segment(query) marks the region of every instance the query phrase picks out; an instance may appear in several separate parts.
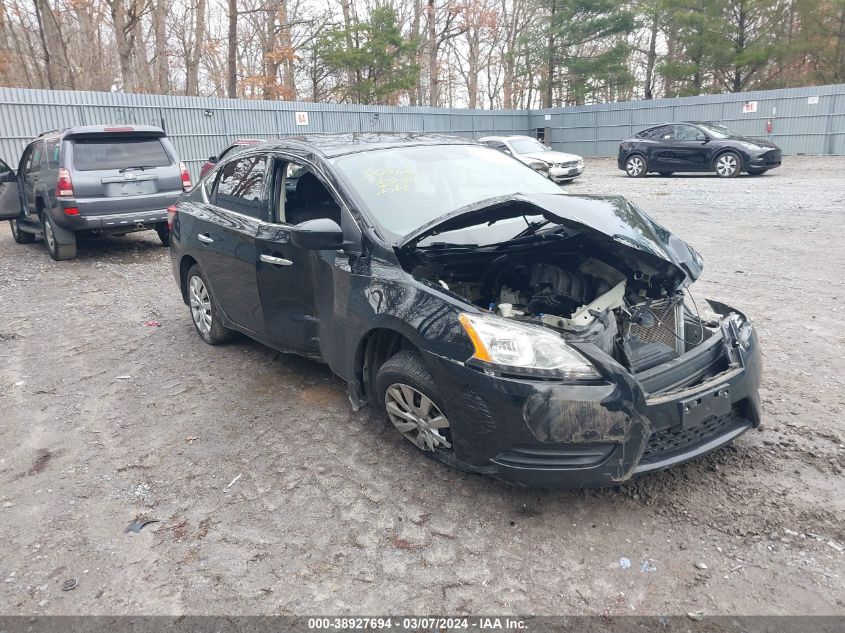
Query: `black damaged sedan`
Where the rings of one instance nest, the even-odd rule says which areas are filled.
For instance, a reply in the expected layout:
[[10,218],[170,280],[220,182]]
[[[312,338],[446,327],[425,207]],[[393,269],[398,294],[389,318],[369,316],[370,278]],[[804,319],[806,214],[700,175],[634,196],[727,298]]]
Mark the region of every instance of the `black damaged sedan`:
[[525,485],[572,487],[613,485],[639,474],[683,462],[720,447],[760,423],[759,385],[762,361],[754,328],[741,312],[715,301],[694,303],[687,288],[703,270],[698,253],[622,197],[570,195],[527,166],[498,151],[465,140],[441,136],[360,134],[304,137],[255,145],[222,162],[170,210],[172,268],[200,338],[219,345],[237,330],[273,348],[319,359],[346,381],[352,406],[375,405],[418,450],[450,465]]

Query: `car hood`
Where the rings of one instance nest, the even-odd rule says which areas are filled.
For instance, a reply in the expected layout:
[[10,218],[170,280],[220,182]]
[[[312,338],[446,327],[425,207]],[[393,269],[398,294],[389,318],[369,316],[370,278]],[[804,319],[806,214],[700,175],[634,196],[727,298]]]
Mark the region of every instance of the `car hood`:
[[557,151],[542,151],[537,153],[520,154],[521,157],[537,160],[548,163],[556,163],[581,160],[580,156]]
[[732,136],[725,140],[731,140],[746,143],[750,143],[764,148],[771,149],[779,149],[779,147],[773,143],[769,141],[762,139],[752,137],[736,136]]
[[412,250],[422,239],[442,233],[525,215],[541,215],[551,222],[584,231],[607,242],[609,238],[620,255],[627,259],[645,259],[685,285],[699,278],[703,268],[701,257],[691,246],[651,219],[648,215],[622,196],[573,195],[569,194],[512,194],[482,201],[456,210],[421,227],[400,239],[394,246],[401,251]]

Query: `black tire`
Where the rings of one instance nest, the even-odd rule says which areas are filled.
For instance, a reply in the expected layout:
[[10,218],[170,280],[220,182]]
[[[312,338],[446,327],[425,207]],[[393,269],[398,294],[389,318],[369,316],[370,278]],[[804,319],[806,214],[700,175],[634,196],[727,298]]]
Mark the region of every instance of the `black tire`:
[[753,176],[757,176],[765,174],[768,170],[766,169],[748,169],[747,172],[748,174]]
[[35,235],[31,233],[22,230],[19,228],[16,218],[9,221],[14,241],[19,244],[32,244],[35,240]]
[[663,177],[667,177],[673,175],[674,172],[670,172],[659,172],[659,175]]
[[738,176],[742,169],[742,159],[737,153],[730,151],[721,153],[716,157],[713,163],[714,170],[717,176],[724,178],[732,178]]
[[648,164],[646,158],[640,154],[635,154],[627,157],[625,164],[625,172],[628,177],[645,177],[648,172]]
[[170,241],[170,231],[167,225],[161,225],[156,227],[156,231],[163,247],[169,247]]
[[[198,265],[194,264],[189,270],[186,279],[186,288],[188,303],[193,324],[197,333],[204,342],[211,345],[219,345],[227,342],[232,339],[233,331],[223,326],[219,308],[209,289],[209,285]],[[192,278],[198,278],[206,292],[204,296],[197,286],[192,285]],[[208,304],[207,311],[202,309],[202,297],[207,296]],[[202,319],[202,313],[205,313],[207,319],[203,321],[203,325],[198,324],[198,320]],[[197,297],[192,296],[193,290],[197,290]],[[193,301],[197,300],[198,306],[196,310]],[[207,326],[204,324],[210,321]]]
[[[44,212],[41,216],[45,242],[50,256],[54,261],[63,261],[73,259],[77,256],[77,251],[76,236],[73,232],[67,231],[58,231],[48,213]],[[58,237],[60,233],[65,243],[60,243]]]
[[[389,359],[379,368],[375,381],[375,396],[377,403],[400,433],[418,449],[430,456],[437,457],[452,453],[452,434],[436,383],[418,351],[414,350],[402,350]],[[398,424],[402,422],[408,423],[406,418],[395,414],[397,402],[392,394],[397,393],[401,394],[408,393],[403,387],[409,387],[415,405],[426,408],[420,398],[424,396],[430,401],[429,415],[421,418],[439,425],[445,422],[445,426],[439,426],[428,432],[420,430],[418,426],[404,431]]]

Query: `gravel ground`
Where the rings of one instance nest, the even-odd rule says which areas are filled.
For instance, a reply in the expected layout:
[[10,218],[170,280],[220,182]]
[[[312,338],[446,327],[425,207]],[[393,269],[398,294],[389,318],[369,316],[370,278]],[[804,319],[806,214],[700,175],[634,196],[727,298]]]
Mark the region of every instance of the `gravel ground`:
[[[170,272],[168,255],[153,233],[85,242],[76,261],[54,263],[42,245],[16,246],[5,226],[0,237],[0,455],[0,614],[183,614],[443,613],[634,614],[845,614],[845,491],[843,257],[841,249],[845,223],[845,158],[793,157],[771,175],[722,180],[707,176],[628,179],[608,160],[592,160],[572,191],[619,193],[629,196],[701,252],[707,264],[695,297],[714,297],[743,309],[757,323],[764,352],[764,425],[729,447],[686,465],[604,491],[557,492],[518,489],[421,459],[375,412],[352,413],[342,384],[321,364],[279,354],[245,339],[218,349],[203,344],[195,334]],[[161,519],[135,535],[123,531],[138,514]],[[78,582],[73,591],[60,590],[69,578]]]

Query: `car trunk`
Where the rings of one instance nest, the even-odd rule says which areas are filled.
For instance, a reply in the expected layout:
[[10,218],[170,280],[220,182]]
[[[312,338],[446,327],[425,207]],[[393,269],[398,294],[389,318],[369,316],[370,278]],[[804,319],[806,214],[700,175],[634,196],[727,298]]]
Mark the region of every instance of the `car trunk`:
[[140,212],[163,209],[173,202],[182,190],[181,176],[179,166],[163,135],[154,133],[127,132],[123,133],[78,135],[69,137],[68,146],[74,193],[76,204],[82,215],[101,215]]

